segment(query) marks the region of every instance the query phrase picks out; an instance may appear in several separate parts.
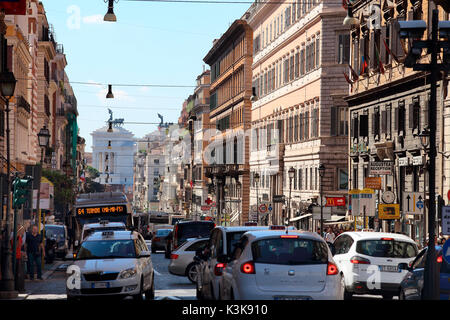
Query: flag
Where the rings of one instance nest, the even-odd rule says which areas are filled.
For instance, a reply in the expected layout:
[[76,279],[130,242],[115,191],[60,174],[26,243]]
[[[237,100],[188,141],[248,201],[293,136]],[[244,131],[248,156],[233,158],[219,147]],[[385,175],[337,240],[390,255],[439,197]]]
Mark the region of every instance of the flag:
[[359,78],[359,76],[353,68],[349,65],[349,67],[351,71],[352,77],[352,81],[354,82],[358,80]]
[[375,46],[375,52],[377,57],[376,57],[378,61],[379,70],[383,75],[385,72],[382,61],[381,60],[377,46]]
[[398,65],[399,61],[395,54],[392,53],[387,44],[384,38],[383,41],[383,42],[388,53],[393,58]]
[[353,82],[349,79],[348,75],[344,72],[343,73],[346,80],[349,84],[353,84]]
[[362,66],[360,75],[364,74],[366,70],[366,69],[368,66],[367,62],[364,57],[363,55],[362,57]]

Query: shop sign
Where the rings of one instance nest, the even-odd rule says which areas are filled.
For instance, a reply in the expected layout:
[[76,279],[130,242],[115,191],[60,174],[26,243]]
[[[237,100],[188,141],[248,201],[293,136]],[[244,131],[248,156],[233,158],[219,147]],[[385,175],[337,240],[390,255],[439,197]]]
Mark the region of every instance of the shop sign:
[[382,188],[382,178],[380,177],[366,177],[365,180],[365,187],[368,188],[372,189],[379,190]]
[[371,175],[391,175],[393,174],[393,170],[392,170],[394,163],[393,161],[379,161],[377,162],[370,162],[370,166],[369,173]]

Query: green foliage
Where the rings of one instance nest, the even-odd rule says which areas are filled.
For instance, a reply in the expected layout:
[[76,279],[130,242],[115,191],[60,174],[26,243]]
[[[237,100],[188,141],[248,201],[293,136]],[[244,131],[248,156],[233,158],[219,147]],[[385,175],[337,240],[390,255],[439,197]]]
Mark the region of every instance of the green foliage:
[[94,179],[99,177],[100,176],[99,171],[95,168],[91,166],[87,166],[85,171],[88,178]]
[[42,176],[43,176],[53,183],[54,187],[54,200],[55,208],[61,208],[70,203],[74,203],[75,199],[75,196],[73,180],[65,175],[57,171],[45,169],[42,169]]

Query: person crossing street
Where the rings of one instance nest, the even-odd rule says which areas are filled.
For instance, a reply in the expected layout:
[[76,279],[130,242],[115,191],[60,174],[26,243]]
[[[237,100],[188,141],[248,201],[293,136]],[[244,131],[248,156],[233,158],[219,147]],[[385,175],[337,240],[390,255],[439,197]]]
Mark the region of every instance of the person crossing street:
[[38,226],[34,225],[31,232],[27,234],[26,241],[26,248],[29,264],[29,268],[28,272],[29,274],[30,280],[34,280],[34,264],[36,267],[37,279],[42,280],[41,259],[41,255],[45,255],[45,251],[42,242],[42,238],[38,231]]

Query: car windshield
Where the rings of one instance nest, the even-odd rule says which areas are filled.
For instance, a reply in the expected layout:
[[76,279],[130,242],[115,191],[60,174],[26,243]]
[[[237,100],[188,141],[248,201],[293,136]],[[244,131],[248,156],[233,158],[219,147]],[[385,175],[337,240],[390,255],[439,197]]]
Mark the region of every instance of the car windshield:
[[118,226],[114,227],[101,227],[86,229],[84,232],[83,240],[89,236],[98,231],[108,231],[121,230],[125,230],[125,227],[121,226]]
[[273,264],[294,265],[320,264],[324,264],[328,263],[328,250],[327,245],[323,242],[308,239],[292,238],[283,238],[279,237],[260,240],[252,243],[252,249],[253,259],[255,263]]
[[168,229],[159,229],[158,231],[157,229],[156,236],[161,237],[167,236],[170,232],[172,230]]
[[136,253],[135,248],[133,240],[95,240],[91,241],[86,241],[82,243],[79,251],[76,258],[77,260],[92,259],[120,258],[136,258]]
[[384,240],[380,239],[378,240],[361,240],[357,242],[356,248],[356,252],[369,256],[375,257],[398,258],[412,258],[417,256],[417,247],[413,244],[408,242],[395,240]]
[[57,227],[45,226],[45,230],[46,236],[47,238],[56,239],[63,239],[65,236],[64,228],[62,227]]

